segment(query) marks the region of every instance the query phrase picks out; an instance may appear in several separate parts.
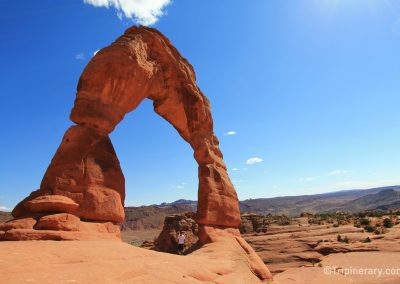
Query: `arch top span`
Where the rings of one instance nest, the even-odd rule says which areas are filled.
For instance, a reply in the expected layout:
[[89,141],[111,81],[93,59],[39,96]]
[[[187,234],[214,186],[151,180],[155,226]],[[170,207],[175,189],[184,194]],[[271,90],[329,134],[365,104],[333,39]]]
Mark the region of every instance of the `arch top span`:
[[76,99],[70,117],[76,125],[68,129],[42,180],[40,188],[20,203],[13,211],[14,218],[40,212],[57,211],[50,200],[47,209],[32,209],[31,203],[44,197],[52,199],[60,196],[77,205],[73,211],[61,210],[61,212],[75,215],[83,220],[118,223],[124,220],[124,200],[125,196],[124,179],[115,151],[108,135],[124,117],[128,113],[132,111],[146,98],[153,100],[154,111],[170,123],[178,132],[181,137],[191,145],[198,168],[199,182],[197,220],[198,224],[228,227],[236,227],[241,223],[237,195],[228,175],[220,148],[218,139],[213,131],[213,123],[209,101],[196,84],[196,77],[192,66],[172,45],[168,39],[155,29],[144,27],[132,27],[108,47],[102,49],[93,57],[84,70],[78,82]]
[[192,65],[175,49],[167,38],[155,29],[144,27],[132,27],[112,44],[98,52],[85,69],[79,81],[77,95],[74,107],[71,113],[71,120],[78,124],[89,125],[107,133],[111,132],[127,113],[132,111],[146,98],[153,100],[154,111],[165,119],[177,130],[181,137],[190,144],[194,151],[194,156],[199,165],[199,201],[198,219],[199,223],[226,226],[239,226],[239,213],[237,197],[233,186],[228,176],[222,154],[219,148],[219,142],[213,131],[213,123],[209,101],[196,84],[196,77]]
[[195,74],[193,68],[188,61],[179,54],[166,37],[155,29],[144,27],[131,27],[119,38],[109,46],[99,51],[92,59],[86,67],[81,76],[78,84],[76,100],[71,113],[71,120],[78,124],[88,124],[107,133],[111,132],[118,123],[123,119],[124,115],[132,111],[146,98],[153,100],[155,112],[163,117],[172,124],[186,141],[190,142],[191,134],[197,131],[207,131],[212,132],[213,126],[209,101],[197,86]]

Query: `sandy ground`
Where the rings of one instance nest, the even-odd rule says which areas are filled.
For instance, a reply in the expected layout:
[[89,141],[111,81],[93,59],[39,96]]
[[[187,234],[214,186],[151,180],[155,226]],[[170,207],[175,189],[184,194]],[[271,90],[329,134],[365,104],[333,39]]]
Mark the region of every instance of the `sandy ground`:
[[39,283],[82,283],[86,284],[99,283],[186,283],[260,283],[259,279],[250,271],[248,263],[233,247],[234,243],[224,244],[225,250],[219,243],[207,245],[188,256],[181,256],[156,252],[139,248],[125,243],[112,241],[22,241],[20,242],[0,242],[0,275],[2,284]]
[[150,229],[146,230],[140,230],[130,231],[132,230],[124,231],[122,232],[121,237],[124,242],[138,246],[140,246],[144,241],[149,240],[153,240],[160,234],[161,230],[162,229]]
[[[240,257],[228,253],[221,261],[221,255],[214,255],[213,252],[222,249],[211,246],[207,246],[191,255],[187,256],[180,256],[155,252],[139,248],[123,243],[111,241],[26,241],[22,242],[0,242],[0,275],[2,284],[39,283],[168,283],[260,283],[257,277],[253,275]],[[274,276],[274,284],[299,283],[309,284],[335,283],[361,283],[372,284],[379,283],[394,284],[400,283],[400,254],[388,252],[352,252],[347,254],[342,253],[325,256],[319,264],[313,267],[306,267],[292,268]],[[354,269],[361,269],[365,272],[354,272]]]
[[[207,245],[187,256],[181,256],[156,252],[136,247],[128,243],[137,244],[144,240],[153,238],[158,234],[158,230],[123,232],[123,238],[126,243],[113,241],[40,241],[0,242],[0,284],[41,283],[155,283],[227,283],[232,284],[260,283],[259,279],[251,272],[248,260],[244,257],[243,250],[234,239],[230,238]],[[393,227],[385,235],[374,235],[349,225],[337,227],[302,224],[274,227],[265,234],[246,235],[245,239],[250,243],[274,274],[274,284],[299,283],[310,284],[339,283],[394,284],[400,283],[400,225]],[[349,243],[343,243],[336,240],[338,233],[349,238]],[[362,242],[367,236],[371,238],[370,244]]]

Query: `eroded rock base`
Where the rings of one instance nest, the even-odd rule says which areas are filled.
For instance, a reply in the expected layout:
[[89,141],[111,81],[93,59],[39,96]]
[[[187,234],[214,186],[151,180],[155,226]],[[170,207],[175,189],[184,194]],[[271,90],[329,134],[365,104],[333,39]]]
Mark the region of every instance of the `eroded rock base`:
[[38,240],[120,240],[120,232],[119,225],[109,222],[94,222],[82,221],[77,216],[66,213],[55,213],[57,214],[45,215],[37,215],[33,217],[28,217],[0,223],[0,241],[15,241]]

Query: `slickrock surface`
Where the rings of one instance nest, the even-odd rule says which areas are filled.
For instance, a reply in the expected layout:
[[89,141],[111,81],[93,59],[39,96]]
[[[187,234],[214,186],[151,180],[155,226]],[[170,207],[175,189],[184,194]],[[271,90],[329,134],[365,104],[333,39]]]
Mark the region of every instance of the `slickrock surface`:
[[[306,221],[302,224],[297,224],[282,226],[275,226],[269,227],[267,232],[256,234],[247,234],[243,235],[244,239],[248,242],[265,263],[274,275],[276,276],[293,268],[318,266],[320,262],[324,260],[326,256],[332,257],[332,255],[341,254],[349,255],[355,252],[366,252],[365,257],[370,257],[368,253],[372,252],[393,253],[400,255],[400,224],[388,229],[388,233],[382,234],[368,233],[362,228],[357,228],[351,225],[345,225],[337,227],[330,225],[309,225]],[[348,238],[348,243],[337,241],[338,234],[343,238]],[[364,242],[368,237],[371,242]]]
[[[274,283],[281,284],[287,284],[291,283],[296,284],[370,284],[396,284],[400,283],[400,253],[386,252],[354,252],[350,253],[345,253],[335,254],[324,257],[319,266],[311,267],[307,267],[293,268],[279,274],[274,277]],[[362,272],[358,272],[360,268]]]
[[206,245],[200,250],[188,256],[180,256],[152,251],[135,247],[121,242],[107,241],[76,241],[64,242],[44,241],[0,242],[0,272],[2,284],[39,283],[83,283],[88,284],[93,283],[97,284],[106,283],[152,283],[156,284],[165,283],[225,283],[229,284],[262,283],[250,270],[248,260],[242,252],[242,248],[236,240],[232,239],[227,242],[217,242]]

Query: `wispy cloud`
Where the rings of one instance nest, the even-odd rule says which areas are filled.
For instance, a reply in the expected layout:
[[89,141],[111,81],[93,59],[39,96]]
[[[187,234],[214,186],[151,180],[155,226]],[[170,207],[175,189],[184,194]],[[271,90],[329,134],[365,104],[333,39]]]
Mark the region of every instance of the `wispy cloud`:
[[238,171],[240,169],[236,168],[233,168],[230,170],[234,171]]
[[330,175],[332,175],[345,174],[349,172],[346,170],[334,170],[334,171],[327,173]]
[[85,54],[83,53],[79,53],[75,55],[75,59],[80,60],[85,60],[86,58]]
[[229,131],[223,134],[226,136],[229,135],[235,135],[238,133],[235,131]]
[[173,1],[170,0],[83,0],[84,3],[92,5],[96,7],[107,7],[105,8],[113,7],[117,10],[117,14],[118,18],[122,20],[124,16],[125,17],[132,20],[137,23],[146,26],[155,24],[164,13],[163,9]]
[[176,190],[180,190],[186,188],[184,187],[188,184],[187,182],[184,182],[180,183],[181,184],[171,186],[171,188],[175,189]]
[[10,209],[8,207],[0,205],[0,211],[10,211]]
[[316,177],[307,177],[303,179],[306,181],[313,181],[317,179]]
[[254,158],[249,158],[246,162],[247,165],[252,165],[254,164],[263,162],[263,159],[258,157],[252,157]]

